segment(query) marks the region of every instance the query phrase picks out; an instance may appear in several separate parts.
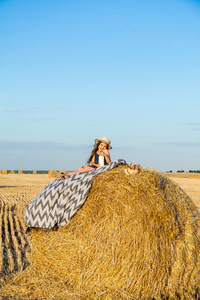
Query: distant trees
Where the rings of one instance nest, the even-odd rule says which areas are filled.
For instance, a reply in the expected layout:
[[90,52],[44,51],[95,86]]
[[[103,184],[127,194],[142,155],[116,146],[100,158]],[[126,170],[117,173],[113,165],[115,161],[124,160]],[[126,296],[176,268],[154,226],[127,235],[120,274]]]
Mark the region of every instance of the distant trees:
[[[200,173],[200,170],[189,170],[189,173]],[[186,171],[184,170],[178,170],[175,172],[179,173],[183,173]],[[167,173],[171,173],[174,171],[170,170],[168,171],[167,172]]]

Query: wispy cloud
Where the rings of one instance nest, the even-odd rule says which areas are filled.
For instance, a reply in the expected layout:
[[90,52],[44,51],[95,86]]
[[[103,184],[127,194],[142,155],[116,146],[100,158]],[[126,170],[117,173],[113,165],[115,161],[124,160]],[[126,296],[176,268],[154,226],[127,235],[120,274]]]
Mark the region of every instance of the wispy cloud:
[[46,103],[48,104],[38,104],[27,106],[24,108],[28,110],[33,109],[46,109],[51,108],[62,107],[63,105],[64,104],[54,103],[50,103],[52,104]]
[[190,122],[192,123],[187,123],[187,127],[188,126],[190,130],[197,131],[199,131],[200,129],[200,122]]
[[8,100],[0,100],[0,103],[10,103],[12,101]]
[[11,113],[15,112],[30,111],[34,110],[51,109],[58,108],[63,106],[63,104],[53,103],[51,104],[39,104],[31,105],[20,108],[0,108],[0,112],[11,112]]
[[154,145],[167,146],[173,146],[188,147],[200,147],[200,142],[163,142],[159,143],[154,143]]
[[16,112],[20,112],[24,110],[15,108],[5,109],[1,109],[0,107],[0,112],[13,112],[11,113]]
[[70,144],[51,142],[12,142],[6,141],[4,142],[0,142],[0,149],[19,150],[28,150],[51,151],[75,151],[84,150],[82,149],[89,147],[85,145],[74,144]]
[[186,123],[190,126],[198,126],[196,125],[200,126],[200,122],[189,122],[191,123]]

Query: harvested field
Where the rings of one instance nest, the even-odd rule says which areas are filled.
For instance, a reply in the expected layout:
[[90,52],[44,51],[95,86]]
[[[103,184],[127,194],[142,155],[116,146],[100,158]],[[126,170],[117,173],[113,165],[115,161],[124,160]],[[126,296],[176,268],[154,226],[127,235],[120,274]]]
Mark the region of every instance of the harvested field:
[[24,175],[14,174],[2,175],[1,173],[0,178],[0,277],[1,279],[23,270],[31,263],[29,262],[30,248],[29,237],[26,233],[26,226],[23,215],[26,207],[50,181],[47,175]]
[[[183,224],[177,226],[169,223],[175,229],[174,234],[187,224],[187,234],[181,236],[173,246],[176,250],[176,244],[180,244],[180,249],[175,251],[171,258],[168,243],[174,237],[170,237],[166,244],[162,239],[162,231],[160,231],[159,242],[165,250],[156,263],[154,254],[160,255],[159,244],[155,253],[151,250],[146,254],[152,264],[156,264],[156,269],[151,269],[152,277],[145,283],[146,272],[144,266],[140,265],[139,255],[132,250],[127,252],[125,248],[131,249],[132,243],[126,244],[126,234],[132,234],[132,230],[120,229],[118,222],[122,223],[122,216],[116,215],[108,220],[115,212],[113,204],[106,205],[106,195],[101,194],[102,204],[107,206],[107,217],[99,206],[99,214],[93,203],[93,196],[102,193],[101,187],[104,182],[104,175],[99,175],[101,181],[93,186],[88,202],[75,216],[67,226],[60,228],[58,232],[35,230],[30,236],[25,233],[26,226],[23,217],[24,208],[55,178],[50,178],[46,175],[7,174],[9,175],[0,175],[1,184],[0,189],[0,204],[1,208],[0,223],[0,239],[1,259],[0,263],[2,283],[2,296],[17,299],[131,299],[145,299],[144,291],[146,287],[153,290],[152,298],[159,299],[155,294],[172,271],[175,281],[171,277],[171,290],[169,294],[178,287],[180,278],[184,278],[184,285],[188,287],[188,293],[183,291],[183,285],[180,291],[186,295],[185,299],[199,299],[199,294],[195,293],[193,289],[188,283],[191,279],[194,285],[196,280],[193,273],[195,260],[199,264],[197,256],[198,251],[197,238],[194,234],[197,230],[197,224],[193,220],[196,213],[194,206],[183,196],[180,204],[184,206],[181,215]],[[185,190],[200,208],[200,178],[186,178],[165,174]],[[131,254],[139,262],[135,266],[137,270],[138,284],[144,284],[143,289],[137,296],[131,296],[130,286],[137,285],[137,279],[134,284],[130,280],[134,270],[129,270],[129,281],[126,281],[123,265],[128,269],[131,262]],[[101,231],[105,230],[102,223],[95,222],[100,213],[104,221],[115,222],[118,229],[110,234],[108,229],[102,237]],[[148,192],[160,194],[159,190],[153,186],[153,179],[144,173],[139,177],[145,181],[144,188],[148,186]],[[125,209],[129,222],[133,222],[128,212],[131,207],[126,206],[126,201],[121,203],[117,193],[113,191],[119,205],[118,214]],[[122,176],[119,170],[112,170],[110,179],[115,184],[121,175],[126,182],[131,178]],[[132,187],[136,191],[143,187],[134,179],[129,187],[124,190],[127,195],[131,192]],[[135,197],[136,203],[141,210],[140,214],[145,218],[148,213],[147,207],[151,209],[144,200],[144,214],[139,199]],[[167,254],[168,273],[160,275],[158,279],[158,271],[161,265],[165,268],[164,255]],[[99,250],[103,245],[100,241],[108,236],[104,250],[105,252],[101,258]],[[109,255],[111,252],[114,257],[109,259],[108,264],[104,266],[102,259]],[[93,219],[85,229],[85,220],[88,212]],[[170,265],[176,255],[182,264],[174,263],[170,271]],[[175,186],[169,183],[171,190],[175,189],[177,197],[182,197]],[[135,245],[142,253],[145,249],[140,247],[137,240],[134,240]],[[120,247],[124,247],[125,258],[120,257]],[[125,238],[122,243],[118,245],[122,232]],[[94,237],[88,245],[86,239],[90,235]],[[151,239],[152,247],[157,243],[157,235],[155,239]],[[122,263],[115,269],[116,258]],[[144,268],[143,280],[139,275],[143,266]],[[96,266],[97,270],[92,273],[90,268]],[[184,244],[184,238],[188,238],[188,246]],[[187,247],[192,251],[187,258]],[[113,272],[117,272],[113,278],[109,279]],[[167,205],[163,201],[162,210]],[[153,277],[157,286],[153,287]],[[26,268],[31,262],[32,268]],[[167,233],[168,227],[162,229]],[[91,247],[89,257],[87,251]],[[189,224],[187,223],[187,208]],[[33,250],[30,256],[30,246]],[[145,264],[145,258],[140,256]],[[193,217],[189,216],[193,210]],[[113,202],[111,196],[107,197]],[[93,242],[97,240],[96,246]],[[71,275],[67,276],[69,270]],[[145,198],[146,188],[143,197]],[[15,277],[10,281],[11,276]],[[92,290],[95,285],[96,290]],[[10,285],[6,285],[7,281]]]
[[171,179],[179,185],[187,194],[200,209],[200,176],[199,174],[183,173],[164,173],[167,177]]

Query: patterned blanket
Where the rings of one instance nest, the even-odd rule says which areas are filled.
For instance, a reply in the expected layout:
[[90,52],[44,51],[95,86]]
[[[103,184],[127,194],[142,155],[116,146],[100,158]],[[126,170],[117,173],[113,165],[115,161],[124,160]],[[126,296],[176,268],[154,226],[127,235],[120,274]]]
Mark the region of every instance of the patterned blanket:
[[125,160],[119,159],[107,165],[98,168],[87,172],[76,174],[62,181],[59,177],[48,185],[46,187],[36,198],[34,201],[29,204],[25,211],[24,216],[27,226],[28,227],[53,228],[56,224],[59,226],[63,226],[67,224],[75,213],[83,204],[85,202],[95,176],[110,169],[114,168],[120,164],[126,164]]

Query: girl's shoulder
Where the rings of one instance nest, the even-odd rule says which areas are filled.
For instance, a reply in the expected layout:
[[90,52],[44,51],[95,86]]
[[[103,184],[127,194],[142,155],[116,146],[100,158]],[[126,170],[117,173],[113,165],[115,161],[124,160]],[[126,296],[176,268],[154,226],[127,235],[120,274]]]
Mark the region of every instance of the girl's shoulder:
[[93,156],[94,157],[98,157],[99,155],[96,151]]

